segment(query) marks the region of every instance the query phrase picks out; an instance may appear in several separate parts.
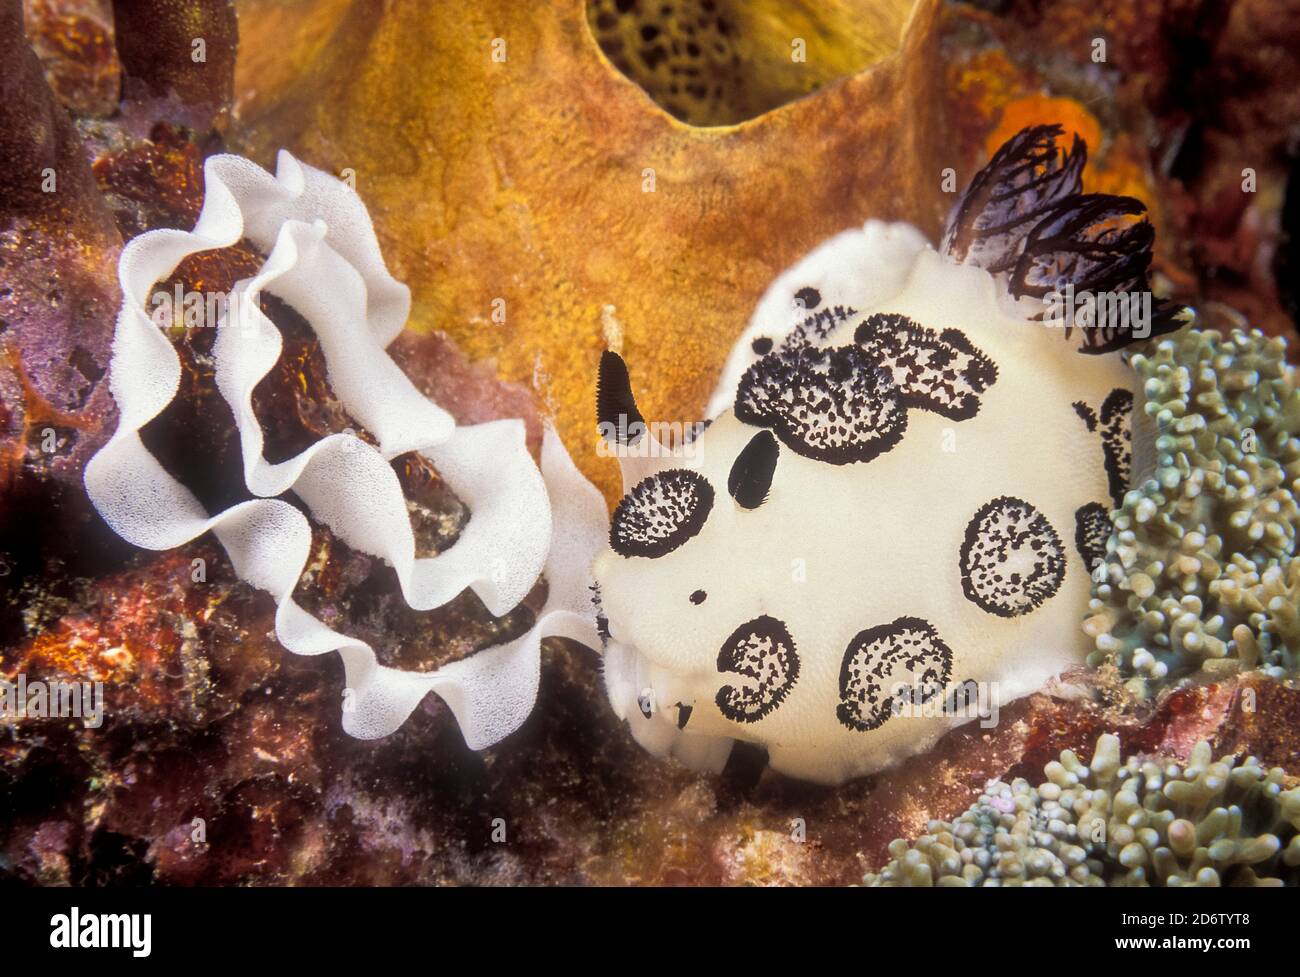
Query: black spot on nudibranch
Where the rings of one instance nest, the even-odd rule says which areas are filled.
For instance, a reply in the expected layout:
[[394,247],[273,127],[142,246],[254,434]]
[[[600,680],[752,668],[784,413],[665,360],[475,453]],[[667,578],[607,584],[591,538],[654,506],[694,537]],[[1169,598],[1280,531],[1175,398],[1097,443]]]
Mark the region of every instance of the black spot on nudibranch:
[[906,428],[906,412],[889,377],[856,345],[828,348],[802,345],[782,348],[762,358],[746,371],[738,386],[735,415],[742,422],[772,429],[782,442],[800,455],[837,465],[868,461],[898,444]]
[[756,509],[765,502],[771,485],[779,455],[779,445],[770,431],[765,430],[754,435],[746,446],[736,457],[728,476],[728,491],[738,505],[746,509]]
[[905,704],[920,705],[930,701],[941,692],[951,676],[953,654],[930,623],[917,617],[901,617],[890,623],[866,629],[858,633],[847,646],[840,670],[837,716],[842,724],[853,730],[867,731],[879,728]]
[[636,443],[646,430],[644,419],[637,406],[632,391],[628,369],[622,357],[607,349],[601,356],[597,385],[597,424],[601,435],[608,443],[626,446]]
[[1066,570],[1065,552],[1061,540],[1046,518],[1034,506],[1018,498],[1003,496],[988,502],[976,512],[968,524],[960,551],[959,565],[965,597],[988,613],[1009,618],[1031,613],[1058,592]]
[[950,328],[938,333],[905,316],[897,314],[874,314],[856,328],[854,338],[871,360],[887,371],[899,393],[899,399],[907,407],[929,410],[953,420],[970,419],[979,411],[981,395],[997,381],[997,365],[973,344],[962,331]]
[[696,590],[690,595],[689,599],[692,604],[697,605],[702,604],[707,598],[707,593],[702,590]]
[[714,490],[707,480],[696,472],[684,469],[668,469],[648,477],[637,484],[620,501],[613,514],[610,531],[610,547],[620,555],[657,558],[673,551],[699,532],[713,506]]
[[956,328],[935,332],[900,314],[874,314],[855,329],[854,344],[836,347],[813,346],[805,327],[796,330],[781,347],[752,365],[738,384],[735,414],[743,422],[772,428],[783,443],[805,457],[834,464],[869,461],[898,444],[907,426],[907,408],[927,409],[953,420],[971,419],[978,412],[982,395],[997,380],[997,365]]
[[1134,398],[1130,391],[1117,387],[1107,396],[1100,413],[1101,432],[1104,464],[1108,479],[1108,486],[1112,501],[1116,508],[1121,507],[1131,479],[1131,420]]
[[1121,507],[1131,479],[1132,450],[1131,441],[1131,422],[1134,399],[1132,392],[1116,387],[1106,398],[1099,413],[1082,401],[1076,401],[1072,405],[1076,413],[1084,422],[1089,432],[1099,433],[1102,441],[1103,461],[1108,481],[1108,490],[1115,508]]
[[1107,541],[1111,533],[1112,525],[1108,511],[1103,505],[1092,501],[1079,508],[1075,514],[1076,527],[1075,536],[1076,548],[1091,574],[1105,559]]
[[724,673],[737,673],[754,681],[747,685],[723,685],[718,691],[715,701],[723,716],[735,722],[752,723],[764,718],[781,704],[798,678],[800,663],[794,641],[784,623],[770,616],[764,615],[739,626],[725,642],[717,658],[717,669]]
[[773,347],[773,340],[768,337],[759,337],[752,340],[751,347],[753,352],[759,355],[765,355],[770,352]]
[[1075,412],[1084,422],[1089,432],[1095,432],[1097,427],[1098,421],[1096,414],[1083,400],[1073,402],[1072,406]]
[[811,311],[816,309],[821,304],[822,298],[820,293],[817,289],[810,287],[803,287],[796,292],[794,297],[800,308]]

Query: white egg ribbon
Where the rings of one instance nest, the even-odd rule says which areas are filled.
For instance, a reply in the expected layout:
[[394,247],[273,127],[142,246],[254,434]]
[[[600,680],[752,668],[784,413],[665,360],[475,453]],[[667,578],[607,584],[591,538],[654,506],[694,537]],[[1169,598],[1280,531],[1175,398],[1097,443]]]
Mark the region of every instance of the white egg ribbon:
[[[454,712],[469,746],[478,750],[502,739],[527,719],[537,697],[541,638],[558,634],[598,647],[590,596],[591,564],[608,528],[603,497],[578,471],[551,427],[544,432],[540,471],[527,451],[524,424],[517,418],[463,426],[418,390],[386,351],[410,314],[410,291],[387,272],[366,207],[347,184],[280,152],[275,176],[237,155],[216,155],[205,162],[206,197],[194,230],[153,230],[128,242],[118,263],[123,299],[113,342],[110,388],[119,409],[118,428],[84,471],[90,500],[113,530],[136,546],[157,550],[174,548],[211,530],[225,549],[239,578],[275,597],[277,639],[291,652],[310,656],[337,650],[345,663],[344,730],[360,738],[384,737],[398,728],[430,690],[441,696]],[[244,238],[268,256],[256,275],[236,285],[213,344],[217,388],[236,416],[246,486],[255,498],[210,515],[195,496],[163,468],[140,439],[140,430],[175,398],[181,377],[180,357],[145,309],[152,289],[192,253],[233,246]],[[344,543],[394,566],[405,602],[419,611],[441,606],[469,587],[497,617],[519,604],[544,572],[549,586],[547,601],[527,635],[424,674],[380,665],[370,645],[330,629],[291,599],[310,552],[311,530],[305,515],[277,496],[292,490]],[[264,435],[252,409],[252,391],[281,355],[283,337],[257,305],[263,291],[288,303],[307,320],[320,342],[332,391],[348,413],[374,435],[378,448],[348,433],[325,436],[293,458],[271,465],[263,455]],[[413,450],[428,458],[473,515],[454,544],[436,557],[418,558],[405,498],[390,459]]]

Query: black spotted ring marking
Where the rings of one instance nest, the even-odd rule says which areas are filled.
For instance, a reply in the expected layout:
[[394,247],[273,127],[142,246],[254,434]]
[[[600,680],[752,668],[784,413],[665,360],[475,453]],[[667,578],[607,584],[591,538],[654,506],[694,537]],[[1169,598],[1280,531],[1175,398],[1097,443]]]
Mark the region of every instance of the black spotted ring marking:
[[1090,574],[1104,561],[1106,554],[1106,547],[1112,528],[1109,512],[1105,506],[1095,502],[1090,502],[1079,508],[1075,514],[1076,526],[1075,539],[1076,547]]
[[747,370],[738,386],[734,415],[741,421],[755,426],[771,428],[780,440],[795,452],[812,459],[838,465],[868,461],[895,446],[901,440],[907,424],[906,408],[899,402],[891,379],[856,345],[826,348],[803,345],[782,348],[766,355]]
[[1133,392],[1117,387],[1107,397],[1102,406],[1100,415],[1104,465],[1108,479],[1108,487],[1115,508],[1122,506],[1124,496],[1129,488],[1132,472],[1131,423],[1134,401]]
[[1060,538],[1043,514],[1025,500],[1003,495],[987,503],[976,512],[968,524],[960,551],[959,565],[965,597],[988,613],[1009,618],[1030,613],[1058,592],[1063,580],[1066,566],[1065,551]]
[[900,314],[873,314],[855,330],[854,339],[873,361],[886,370],[899,392],[899,399],[905,406],[932,411],[952,420],[970,419],[978,413],[982,396],[997,381],[998,369],[994,361],[976,347],[962,331],[951,327],[938,332]]
[[856,328],[853,344],[835,347],[815,345],[812,337],[825,341],[853,312],[837,306],[810,317],[778,348],[765,354],[744,373],[736,389],[735,416],[744,423],[771,428],[784,444],[805,457],[837,465],[869,461],[898,444],[906,429],[908,408],[927,409],[955,421],[976,416],[982,396],[997,379],[997,365],[956,328],[935,332],[900,314],[874,314]]
[[866,629],[858,633],[847,646],[840,671],[837,716],[841,723],[852,730],[867,731],[879,728],[905,704],[921,705],[934,699],[948,683],[952,671],[953,653],[930,623],[920,618],[905,616],[886,624]]
[[1132,435],[1131,431],[1134,397],[1132,392],[1122,388],[1114,388],[1106,398],[1099,412],[1093,410],[1085,401],[1075,401],[1072,406],[1090,432],[1099,433],[1102,441],[1104,467],[1107,475],[1109,492],[1114,507],[1121,507],[1132,477]]
[[793,639],[784,623],[770,616],[763,615],[741,625],[728,638],[718,655],[717,668],[722,673],[736,673],[754,680],[750,685],[722,685],[714,700],[724,717],[739,723],[752,723],[761,720],[781,704],[798,678],[800,663]]
[[611,520],[610,547],[622,556],[657,558],[670,553],[698,533],[703,526],[713,505],[714,491],[708,481],[699,473],[684,469],[668,469],[645,478],[631,489],[618,504]]

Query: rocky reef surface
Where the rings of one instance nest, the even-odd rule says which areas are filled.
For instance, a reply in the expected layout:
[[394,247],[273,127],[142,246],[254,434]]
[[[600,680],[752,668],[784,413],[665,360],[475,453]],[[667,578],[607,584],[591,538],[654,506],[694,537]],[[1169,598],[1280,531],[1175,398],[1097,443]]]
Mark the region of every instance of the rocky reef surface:
[[[1031,122],[1065,122],[1098,148],[1094,189],[1144,197],[1159,228],[1161,285],[1213,327],[1250,326],[1295,339],[1296,165],[1298,10],[1293,0],[922,3],[907,43],[855,33],[803,101],[793,81],[747,93],[745,72],[732,73],[715,104],[763,109],[736,128],[706,129],[667,119],[635,77],[644,57],[613,65],[588,27],[611,5],[571,1],[523,22],[516,3],[473,4],[470,30],[398,4],[381,15],[342,0],[288,6],[268,0],[0,0],[0,677],[104,681],[105,723],[30,718],[0,725],[0,882],[60,884],[500,883],[721,884],[852,883],[906,855],[890,840],[919,837],[987,796],[986,783],[1033,777],[1065,749],[1085,755],[1101,734],[1118,734],[1124,754],[1176,758],[1255,756],[1247,768],[1300,770],[1300,690],[1294,686],[1294,577],[1215,559],[1216,575],[1172,563],[1164,588],[1190,579],[1238,609],[1207,635],[1228,644],[1238,624],[1273,637],[1252,653],[1189,656],[1190,620],[1167,650],[1153,639],[1174,625],[1126,613],[1144,566],[1123,563],[1097,664],[1003,710],[995,728],[968,725],[896,770],[832,790],[763,772],[760,757],[741,749],[721,777],[700,776],[643,754],[608,711],[594,653],[548,639],[537,710],[523,728],[487,752],[468,751],[448,710],[433,696],[399,732],[378,742],[353,741],[339,729],[340,665],[286,654],[273,638],[273,601],[240,583],[215,544],[203,539],[163,554],[131,550],[102,524],[86,500],[80,472],[117,422],[105,372],[119,297],[115,266],[123,242],[148,229],[191,227],[203,198],[202,160],[230,148],[268,164],[279,146],[336,173],[352,168],[395,271],[416,293],[411,328],[389,350],[405,372],[461,422],[524,416],[534,449],[550,415],[588,474],[608,491],[617,475],[584,452],[605,306],[656,365],[647,412],[699,408],[732,335],[772,275],[830,231],[874,215],[938,227],[943,167],[969,174],[1006,135]],[[494,620],[471,594],[431,613],[408,610],[391,569],[315,527],[313,559],[295,597],[319,617],[367,640],[402,668],[432,668],[524,631],[544,585],[512,616]],[[175,322],[168,330],[184,365],[181,395],[144,433],[156,455],[177,473],[240,471],[229,409],[212,394],[211,330]],[[264,306],[286,337],[285,356],[254,393],[271,457],[356,425],[330,392],[319,348],[290,308]],[[399,465],[421,551],[438,552],[464,525],[466,510],[427,464]],[[262,257],[242,245],[188,258],[162,289],[226,290]],[[1165,372],[1213,361],[1215,351],[1190,342],[1137,364],[1163,404],[1187,395]],[[1294,449],[1269,444],[1293,489],[1260,524],[1294,526]],[[1170,466],[1207,456],[1205,434],[1173,430]],[[243,496],[238,476],[190,485],[212,507]],[[1180,554],[1206,566],[1205,541],[1178,530]],[[772,38],[751,37],[732,46],[770,52]],[[647,166],[658,183],[652,208],[642,188]],[[491,60],[494,37],[506,39],[507,61]],[[1217,451],[1241,444],[1215,430]],[[1141,529],[1141,547],[1168,544]]]

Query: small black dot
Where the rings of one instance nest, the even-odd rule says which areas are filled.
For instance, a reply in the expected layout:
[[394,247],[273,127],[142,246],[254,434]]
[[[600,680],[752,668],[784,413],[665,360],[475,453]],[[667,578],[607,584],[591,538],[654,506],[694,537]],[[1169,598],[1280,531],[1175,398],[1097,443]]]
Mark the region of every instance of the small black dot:
[[759,355],[765,355],[770,352],[773,346],[773,342],[771,338],[765,337],[760,337],[753,340],[751,346],[754,352]]
[[821,303],[822,299],[818,290],[810,287],[804,287],[795,293],[795,299],[804,309],[811,310],[817,308]]
[[703,603],[707,596],[707,594],[702,590],[696,590],[691,594],[689,599],[692,603],[697,605]]

